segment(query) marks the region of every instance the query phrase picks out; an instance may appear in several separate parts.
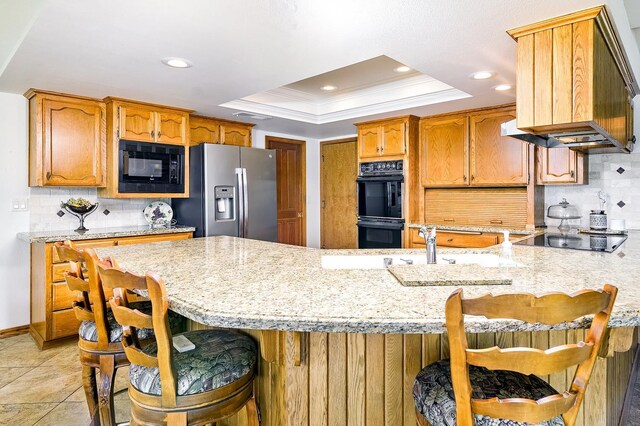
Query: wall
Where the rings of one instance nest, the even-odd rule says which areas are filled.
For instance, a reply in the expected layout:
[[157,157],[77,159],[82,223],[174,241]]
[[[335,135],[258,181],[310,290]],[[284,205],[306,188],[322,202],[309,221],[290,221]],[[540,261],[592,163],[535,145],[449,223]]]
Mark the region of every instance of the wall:
[[26,99],[20,95],[0,93],[0,129],[2,129],[0,143],[3,148],[3,153],[0,157],[0,222],[2,226],[0,233],[0,330],[29,324],[30,277],[29,272],[29,246],[16,238],[16,232],[29,230],[29,211],[15,212],[10,211],[12,198],[24,198],[28,196],[27,178],[28,168],[27,142],[28,128],[28,107]]
[[[563,186],[545,186],[545,206],[547,210],[549,205],[558,204],[564,197],[569,202],[577,206],[582,216],[580,220],[571,221],[571,225],[579,225],[583,227],[588,227],[590,210],[599,209],[598,192],[603,191],[607,196],[607,202],[605,208],[609,219],[624,219],[628,229],[640,229],[640,153],[631,154],[614,154],[592,155],[588,156],[589,166],[589,185]],[[555,226],[559,224],[559,220],[546,219],[547,225]]]
[[[78,227],[79,222],[77,218],[68,213],[61,217],[56,214],[60,211],[60,203],[69,199],[81,197],[93,202],[98,201],[99,205],[98,209],[85,219],[85,228],[98,228],[132,226],[147,226],[142,211],[151,201],[158,200],[169,202],[169,200],[161,198],[153,199],[107,199],[97,198],[97,188],[57,188],[35,187],[30,189],[30,231],[57,230],[72,230]],[[108,215],[104,214],[107,209]]]
[[[627,229],[640,229],[640,95],[634,99],[636,107],[634,111],[634,133],[639,139],[632,154],[596,154],[588,156],[589,168],[589,180],[587,185],[551,186],[545,186],[545,208],[548,209],[549,205],[558,204],[565,197],[568,202],[577,206],[583,217],[579,220],[574,220],[570,222],[573,226],[589,227],[589,210],[599,209],[598,192],[603,191],[607,196],[607,202],[605,208],[609,219],[625,219]],[[547,218],[546,223],[551,226],[557,226],[561,221]]]
[[320,171],[319,152],[319,140],[315,139],[261,130],[254,130],[252,136],[252,142],[254,147],[261,148],[265,148],[265,137],[270,136],[301,140],[306,141],[306,204],[307,216],[306,220],[307,234],[307,246],[319,248],[320,244],[320,188],[319,175]]

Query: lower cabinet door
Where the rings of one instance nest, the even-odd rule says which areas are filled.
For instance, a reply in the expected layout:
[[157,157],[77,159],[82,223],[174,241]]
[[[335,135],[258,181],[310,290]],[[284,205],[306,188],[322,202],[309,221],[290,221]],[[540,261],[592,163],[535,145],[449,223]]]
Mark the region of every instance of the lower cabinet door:
[[73,309],[66,309],[64,310],[52,312],[52,339],[55,339],[69,336],[77,334],[80,324],[75,315]]

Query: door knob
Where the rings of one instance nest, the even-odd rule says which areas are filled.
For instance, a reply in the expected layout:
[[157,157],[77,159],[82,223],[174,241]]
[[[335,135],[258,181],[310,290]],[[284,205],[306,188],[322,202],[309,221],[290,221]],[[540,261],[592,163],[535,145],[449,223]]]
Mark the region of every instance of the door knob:
[[298,218],[302,218],[303,217],[303,213],[302,212],[298,212],[297,215]]

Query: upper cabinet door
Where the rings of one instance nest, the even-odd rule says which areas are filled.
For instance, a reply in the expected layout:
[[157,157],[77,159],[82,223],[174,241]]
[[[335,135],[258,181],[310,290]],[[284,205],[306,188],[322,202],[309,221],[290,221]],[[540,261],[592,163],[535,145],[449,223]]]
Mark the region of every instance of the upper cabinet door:
[[470,133],[471,137],[470,148],[471,178],[470,184],[477,186],[518,186],[527,185],[529,180],[528,169],[528,143],[506,136],[501,136],[501,124],[515,118],[515,113],[511,111],[500,111],[491,113],[471,115],[470,120]]
[[209,119],[192,116],[190,119],[190,145],[196,145],[202,143],[219,143],[220,139],[219,133],[220,127],[218,122]]
[[538,174],[537,179],[537,183],[542,185],[553,184],[580,184],[584,183],[584,173],[580,173],[584,166],[584,155],[568,148],[553,148],[549,149],[540,147],[537,147]]
[[468,159],[468,132],[469,120],[467,116],[435,119],[422,121],[420,131],[422,138],[420,149],[421,177],[422,186],[460,186],[469,184],[468,175],[469,168]]
[[251,147],[251,127],[224,122],[220,124],[220,143],[228,145],[247,147]]
[[175,144],[184,145],[186,141],[186,135],[187,113],[162,112],[156,112],[156,141],[160,143]]
[[366,125],[358,126],[358,141],[360,158],[373,158],[381,156],[380,150],[381,146],[381,128],[377,123],[372,125]]
[[383,142],[380,148],[381,155],[386,156],[404,155],[405,153],[406,129],[405,120],[396,120],[387,122],[382,126]]
[[156,142],[155,112],[149,109],[143,107],[127,106],[121,106],[119,110],[120,124],[120,138],[123,139],[147,142]]
[[[49,186],[105,186],[104,161],[106,134],[105,107],[103,103],[88,100],[72,99],[68,101],[43,98],[42,104],[42,129],[37,129],[42,132],[43,149],[42,170],[42,185]],[[39,173],[36,169],[30,173]]]

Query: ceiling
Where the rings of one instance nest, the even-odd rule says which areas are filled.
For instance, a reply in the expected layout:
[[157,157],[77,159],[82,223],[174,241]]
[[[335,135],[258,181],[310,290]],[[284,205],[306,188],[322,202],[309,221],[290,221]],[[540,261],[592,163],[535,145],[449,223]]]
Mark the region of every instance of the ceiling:
[[[309,0],[268,0],[257,2],[194,0],[180,2],[168,0],[104,1],[53,0],[0,0],[0,91],[22,93],[31,87],[95,97],[115,96],[193,109],[201,114],[230,118],[236,110],[219,105],[282,88],[304,92],[315,92],[315,76],[383,56],[411,67],[416,73],[411,78],[425,76],[471,96],[461,99],[447,99],[443,102],[419,105],[403,102],[391,105],[392,111],[364,110],[359,118],[343,118],[323,123],[280,118],[257,122],[258,129],[322,139],[355,133],[353,121],[411,113],[421,116],[460,109],[514,102],[514,91],[497,92],[492,88],[501,83],[515,84],[515,42],[505,33],[507,29],[601,4],[604,0],[429,0],[401,0],[393,2],[386,0],[317,1]],[[637,22],[637,8],[628,16],[624,0],[605,0],[636,75],[640,78],[640,56],[630,22]],[[161,64],[160,59],[169,56],[185,57],[195,64],[191,69],[173,69]],[[491,70],[495,76],[491,80],[475,81],[468,76],[477,70]],[[368,83],[343,76],[352,90]],[[637,5],[638,0],[626,0],[627,4]]]
[[[423,106],[466,98],[471,96],[431,77],[409,68],[403,64],[383,55],[274,89],[222,104],[223,107],[314,124],[323,124],[352,119],[358,119],[378,113],[394,112],[400,109]],[[395,71],[401,67],[409,70],[404,73]],[[325,90],[327,86],[333,88],[329,91]]]

